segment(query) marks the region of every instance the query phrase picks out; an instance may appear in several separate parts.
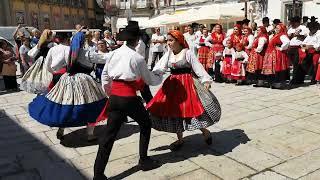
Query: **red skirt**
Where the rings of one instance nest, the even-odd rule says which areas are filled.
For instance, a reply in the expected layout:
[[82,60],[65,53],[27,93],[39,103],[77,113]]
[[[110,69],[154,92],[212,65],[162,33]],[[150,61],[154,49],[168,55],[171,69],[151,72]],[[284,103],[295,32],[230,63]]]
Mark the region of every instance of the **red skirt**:
[[287,53],[286,51],[279,51],[274,48],[272,49],[267,50],[266,54],[264,58],[262,70],[262,74],[268,75],[272,75],[278,72],[284,71],[289,69],[289,62],[288,58]]
[[211,47],[213,48],[210,48],[208,55],[207,66],[209,67],[213,67],[213,65],[215,62],[215,57],[216,53],[221,53],[221,55],[224,49],[224,46],[221,44],[215,44]]
[[151,101],[147,105],[146,107],[150,112],[153,116],[161,117],[180,118],[191,118],[200,116],[205,111],[198,96],[194,84],[193,79],[191,74],[178,74],[176,75],[170,75],[164,82],[162,86]]
[[231,78],[234,80],[244,80],[245,78],[245,73],[244,66],[242,62],[236,59],[233,63],[231,69]]
[[248,62],[246,70],[250,73],[255,73],[257,71],[261,70],[262,68],[264,55],[263,55],[260,53],[255,52],[254,48],[249,55],[249,57]]
[[225,57],[223,61],[222,70],[222,74],[223,74],[225,78],[230,78],[231,76],[232,59],[232,57]]
[[316,80],[319,81],[320,81],[320,65],[318,65],[316,76]]
[[209,47],[203,46],[198,50],[198,59],[201,64],[202,64],[206,71],[208,71],[209,68],[211,68],[210,65],[210,63],[208,63]]

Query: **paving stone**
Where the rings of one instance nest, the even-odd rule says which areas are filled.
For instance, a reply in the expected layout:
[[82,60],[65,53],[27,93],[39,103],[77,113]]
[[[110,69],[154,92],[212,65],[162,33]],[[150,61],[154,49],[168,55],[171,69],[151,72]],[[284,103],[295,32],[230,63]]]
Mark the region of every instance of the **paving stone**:
[[305,130],[314,132],[320,134],[320,123],[316,123],[316,122],[309,121],[302,119],[303,120],[296,121],[292,123],[292,126],[294,126]]
[[96,145],[92,146],[80,147],[76,148],[76,150],[80,155],[84,155],[93,153],[98,151],[98,145]]
[[242,129],[247,133],[256,133],[279,125],[288,123],[294,121],[295,119],[286,116],[280,115],[275,115],[273,116],[267,117],[259,120],[253,121],[233,127],[234,128]]
[[70,160],[75,167],[80,170],[85,169],[91,167],[93,167],[96,156],[97,153],[92,153],[90,154],[79,156],[75,158]]
[[19,172],[23,171],[22,170],[22,169],[18,163],[17,164],[17,159],[15,157],[11,158],[6,157],[4,158],[0,158],[0,178],[8,175],[11,174]]
[[267,171],[260,173],[250,178],[252,180],[291,180],[291,179],[276,173],[271,171]]
[[220,178],[214,175],[203,169],[197,169],[197,170],[190,172],[184,174],[173,178],[170,179],[172,180],[221,180]]
[[250,175],[255,173],[256,171],[233,160],[224,156],[217,156],[211,155],[212,153],[208,152],[207,155],[198,155],[200,156],[190,158],[190,160],[198,165],[203,168],[207,170],[211,173],[214,174],[223,179],[239,179]]
[[55,144],[57,145],[53,145],[50,149],[52,150],[49,152],[49,156],[56,161],[60,161],[62,160],[75,158],[79,156],[79,154],[76,150],[72,148],[68,148],[63,146],[60,144]]
[[[58,140],[56,136],[57,130],[55,129],[53,130],[52,130],[44,132],[46,135],[50,140],[53,144],[60,144],[60,140],[59,139]],[[69,129],[65,129],[64,132],[66,134],[70,133],[70,130]]]
[[28,170],[30,171],[25,171],[9,175],[1,178],[1,180],[41,180],[41,178],[39,174],[36,170]]
[[289,123],[284,125],[269,129],[256,134],[252,135],[252,142],[249,144],[263,151],[285,160],[293,158],[316,149],[320,148],[320,137],[318,134],[291,126]]
[[271,167],[280,163],[284,161],[272,155],[250,146],[250,142],[246,144],[242,144],[237,147],[231,152],[225,155],[237,161],[247,165],[256,170],[261,171],[267,168]]
[[320,168],[320,149],[317,150],[313,151],[312,151],[305,154],[299,157],[289,160],[286,162],[272,168],[274,171],[289,177],[296,179],[304,176]]
[[311,173],[307,175],[300,178],[298,179],[301,180],[319,180],[320,174],[320,170],[318,170],[316,171]]

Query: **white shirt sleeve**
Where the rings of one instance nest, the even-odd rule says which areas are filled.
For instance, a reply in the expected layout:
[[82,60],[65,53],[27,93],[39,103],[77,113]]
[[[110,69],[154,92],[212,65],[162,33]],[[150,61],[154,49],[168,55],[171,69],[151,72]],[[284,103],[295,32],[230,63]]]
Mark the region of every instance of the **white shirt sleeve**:
[[212,42],[212,36],[211,35],[209,36],[205,39],[205,45],[211,47],[214,45],[210,42]]
[[153,69],[153,72],[165,73],[167,71],[168,67],[169,55],[171,51],[167,51],[156,64]]
[[234,49],[232,48],[231,50],[232,54],[231,52],[232,58],[232,63],[235,61],[236,57],[236,53]]
[[54,73],[54,71],[51,66],[52,64],[52,49],[49,49],[49,50],[46,57],[45,62],[45,66],[49,72]]
[[247,47],[245,48],[250,49],[251,49],[253,44],[254,38],[254,36],[253,35],[249,35],[248,39],[249,43]]
[[246,63],[247,63],[249,58],[248,54],[244,51],[242,53],[243,58],[244,58],[243,62]]
[[198,37],[195,41],[196,47],[198,50],[201,46],[200,45],[200,38],[202,37]]
[[28,56],[34,59],[38,54],[40,51],[40,49],[38,49],[38,46],[33,47],[28,53]]
[[162,83],[162,76],[163,74],[156,71],[154,71],[150,72],[144,59],[142,58],[138,60],[136,64],[134,62],[132,65],[137,67],[134,68],[138,69],[139,73],[139,74],[146,84],[154,86],[158,85]]
[[289,47],[290,40],[286,35],[282,35],[280,38],[280,39],[282,43],[281,48],[280,46],[280,51],[287,50]]
[[108,67],[109,61],[107,61],[104,67],[101,75],[101,79],[102,87],[107,96],[111,96],[110,95],[112,80],[108,74]]
[[197,59],[193,53],[189,50],[186,54],[186,59],[189,64],[191,64],[192,68],[192,69],[199,78],[202,84],[203,83],[212,83],[213,81],[210,75],[207,73],[202,65]]
[[255,51],[258,53],[262,52],[262,51],[264,47],[267,42],[267,39],[264,37],[260,37],[258,41],[258,46]]
[[226,42],[227,44],[227,41],[231,38],[229,37],[225,38],[223,41],[223,45],[226,46],[227,46]]

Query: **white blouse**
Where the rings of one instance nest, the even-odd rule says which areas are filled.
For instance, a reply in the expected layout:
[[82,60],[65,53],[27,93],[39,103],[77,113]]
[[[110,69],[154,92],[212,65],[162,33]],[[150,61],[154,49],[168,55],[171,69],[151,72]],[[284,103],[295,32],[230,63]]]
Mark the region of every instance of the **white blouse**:
[[281,48],[280,46],[280,51],[283,51],[288,49],[289,48],[290,40],[287,36],[288,35],[282,35],[281,34],[280,39],[282,43]]
[[144,58],[138,53],[134,50],[130,48],[126,45],[122,45],[122,46],[114,51],[110,55],[109,60],[107,60],[103,70],[101,80],[102,78],[102,84],[103,88],[108,96],[110,95],[112,80],[134,81],[142,78],[145,83],[149,85],[153,85],[153,86],[161,84],[162,80],[162,72],[157,71],[151,72],[149,71],[146,63]]
[[319,49],[320,47],[319,48],[320,44],[320,30],[318,31],[314,34],[312,35],[308,35],[304,40],[302,44],[305,45],[312,45],[315,49]]
[[205,70],[202,65],[197,59],[192,51],[188,49],[184,49],[179,53],[175,55],[174,54],[171,50],[170,50],[164,54],[164,55],[158,62],[155,66],[153,70],[155,72],[165,72],[170,68],[174,69],[185,68],[192,68],[193,72],[197,75],[202,83],[212,83],[213,81],[211,77]]
[[259,53],[262,52],[265,45],[267,43],[267,39],[264,37],[259,37],[258,41],[258,45],[256,49],[255,48],[255,52]]
[[252,47],[254,41],[254,37],[251,33],[248,37],[249,44],[247,44],[249,45],[245,48],[248,49],[250,50]]
[[246,63],[247,62],[249,57],[245,51],[239,51],[241,52],[236,51],[234,54],[234,59],[242,58],[241,59],[243,58],[244,60],[241,62]]

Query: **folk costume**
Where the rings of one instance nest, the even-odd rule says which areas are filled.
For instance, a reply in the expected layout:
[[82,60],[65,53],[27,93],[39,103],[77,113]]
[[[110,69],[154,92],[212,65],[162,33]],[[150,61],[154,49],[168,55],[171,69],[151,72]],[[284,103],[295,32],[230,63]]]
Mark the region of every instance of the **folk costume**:
[[109,96],[108,117],[107,125],[104,133],[102,136],[94,166],[94,180],[106,179],[104,172],[115,140],[118,132],[121,126],[126,120],[128,116],[135,120],[140,125],[140,139],[139,152],[140,158],[139,165],[142,170],[148,170],[158,165],[147,156],[148,145],[150,140],[151,126],[149,115],[143,104],[137,96],[136,91],[143,88],[143,86],[139,86],[141,78],[147,85],[159,85],[162,81],[162,75],[150,72],[147,67],[144,57],[137,53],[133,44],[133,41],[138,41],[140,34],[138,23],[130,20],[125,29],[119,34],[119,38],[128,42],[112,52],[112,56],[109,61],[107,61],[102,74],[102,84],[106,94]]
[[49,46],[49,41],[51,37],[51,33],[53,33],[48,29],[46,29],[42,34],[38,43],[36,47],[35,45],[28,53],[28,57],[29,56],[35,60],[36,60],[34,64],[27,70],[22,78],[20,86],[20,90],[21,89],[27,92],[37,94],[43,94],[48,92],[48,87],[53,78],[52,75],[45,66],[45,60],[49,51],[50,47]]
[[[214,66],[215,68],[217,64],[215,63],[221,63],[216,61],[218,59],[215,57],[221,57],[222,53],[224,49],[223,40],[226,38],[225,33],[222,32],[222,26],[220,26],[221,30],[221,32],[214,32],[206,38],[205,42],[206,46],[209,46],[210,48],[210,50],[208,56],[207,66],[210,68],[214,67],[213,66],[214,63],[216,65]],[[215,71],[216,73],[216,68]]]
[[249,54],[249,57],[246,69],[247,73],[247,79],[250,81],[258,81],[256,86],[262,86],[264,78],[261,74],[262,67],[263,61],[268,44],[269,37],[266,28],[263,26],[259,26],[260,32],[254,40],[252,46],[252,48]]
[[91,73],[93,65],[93,61],[85,57],[86,52],[82,48],[84,41],[84,34],[81,32],[77,32],[73,38],[71,44],[67,69],[67,73],[63,74],[57,84],[46,94],[37,96],[29,105],[29,113],[31,117],[43,124],[53,127],[71,127],[87,125],[89,123],[95,123],[98,117],[105,106],[107,99],[100,85],[94,81],[94,80],[89,74]]
[[233,80],[236,80],[238,85],[240,85],[246,78],[245,65],[248,61],[248,57],[249,58],[247,54],[243,49],[243,45],[240,43],[235,46],[239,46],[242,50],[240,51],[236,51],[234,54],[234,58],[232,62],[231,72],[231,76]]
[[252,33],[252,29],[248,27],[245,27],[247,28],[243,28],[245,29],[249,32],[248,33],[247,35],[243,35],[243,37],[241,41],[241,42],[245,48],[245,52],[248,54],[249,54],[252,48],[254,39],[254,35]]
[[[318,67],[318,63],[320,56],[320,47],[319,49],[320,43],[320,30],[319,30],[312,34],[309,34],[305,39],[302,44],[304,46],[306,46],[306,48],[304,48],[306,53],[306,57],[303,63],[303,66],[306,71],[306,73],[310,75],[311,77],[311,83],[313,84],[315,83],[316,75]],[[317,26],[314,24],[310,23],[309,27],[313,29]]]
[[235,52],[234,48],[230,48],[226,47],[225,48],[223,52],[223,56],[222,71],[221,71],[223,75],[223,76],[227,81],[231,80],[232,76],[231,75],[231,71],[232,63],[234,60],[235,56]]
[[211,68],[212,68],[211,63],[207,61],[209,61],[208,54],[209,56],[209,53],[210,47],[205,44],[205,39],[208,38],[203,36],[205,35],[201,35],[200,38],[198,38],[196,43],[198,48],[198,59],[199,61],[203,66],[208,73],[210,67]]
[[[208,127],[219,121],[221,114],[220,106],[215,96],[209,91],[204,88],[203,83],[212,83],[212,78],[207,73],[203,67],[196,58],[192,51],[188,49],[188,47],[181,32],[177,31],[170,31],[168,34],[175,38],[184,47],[179,54],[174,54],[171,50],[167,52],[155,66],[154,71],[159,71],[164,72],[168,69],[171,69],[171,74],[164,82],[162,86],[151,101],[146,106],[151,115],[152,123],[153,128],[160,131],[175,133],[180,133],[186,130],[194,130]],[[192,72],[196,73],[196,77],[193,77]]]
[[290,41],[287,35],[287,31],[285,25],[281,24],[279,24],[280,28],[278,33],[273,36],[270,41],[264,58],[262,70],[262,74],[266,76],[272,88],[282,88],[286,80],[289,80],[289,63],[287,54],[287,50],[289,46]]

